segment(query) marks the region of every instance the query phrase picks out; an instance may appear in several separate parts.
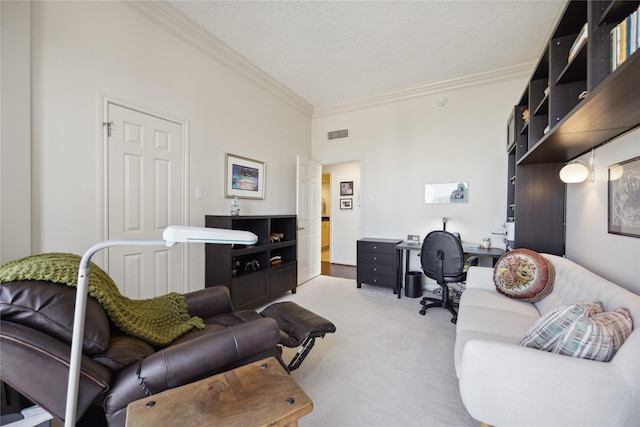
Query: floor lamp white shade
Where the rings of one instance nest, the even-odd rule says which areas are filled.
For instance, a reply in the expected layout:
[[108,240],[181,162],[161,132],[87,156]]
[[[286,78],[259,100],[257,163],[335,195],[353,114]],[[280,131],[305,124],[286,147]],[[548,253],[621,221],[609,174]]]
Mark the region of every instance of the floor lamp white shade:
[[137,240],[133,239],[104,241],[93,246],[87,250],[81,259],[79,267],[74,316],[70,363],[65,412],[65,427],[71,427],[76,424],[83,341],[85,317],[88,289],[88,280],[90,260],[94,253],[106,248],[117,246],[163,246],[170,247],[179,242],[225,244],[237,244],[252,245],[257,243],[257,235],[246,231],[186,226],[168,226],[163,233],[163,240]]

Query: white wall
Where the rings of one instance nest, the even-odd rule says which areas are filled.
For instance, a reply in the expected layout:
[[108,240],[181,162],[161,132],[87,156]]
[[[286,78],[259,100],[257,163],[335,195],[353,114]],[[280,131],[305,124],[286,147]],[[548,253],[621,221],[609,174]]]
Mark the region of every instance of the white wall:
[[[590,270],[640,295],[640,238],[636,238],[608,233],[608,166],[636,157],[640,156],[640,128],[595,150],[595,182],[586,182],[578,184],[567,184],[567,217],[566,240],[566,256]],[[590,153],[581,157],[582,160],[589,161]]]
[[[161,26],[132,6],[119,2],[32,2],[33,175],[34,225],[34,252],[62,251],[80,253],[103,238],[101,190],[102,104],[105,95],[187,122],[190,127],[189,225],[204,225],[204,214],[229,214],[230,199],[224,198],[224,154],[228,152],[266,162],[266,201],[240,200],[242,215],[295,213],[296,153],[310,157],[310,114],[247,76]],[[204,279],[204,248],[194,246],[190,251],[190,289],[202,288]],[[204,200],[194,200],[195,187],[203,188]],[[146,7],[160,7],[152,3]]]
[[30,6],[29,2],[1,1],[0,6],[0,124],[0,264],[31,254],[31,178],[30,157],[31,153],[30,90]]
[[[361,159],[362,172],[361,197],[363,224],[359,237],[404,238],[409,234],[418,234],[423,238],[429,231],[442,228],[442,217],[449,217],[447,230],[460,232],[463,240],[479,243],[482,237],[490,236],[490,230],[500,230],[506,218],[506,121],[529,76],[517,76],[496,82],[458,88],[378,105],[314,117],[312,136],[314,159],[324,164],[337,162],[343,159]],[[429,183],[458,182],[469,182],[469,204],[424,204],[424,184]],[[327,131],[349,128],[349,139],[326,141]],[[448,103],[443,107],[436,106],[436,98],[445,95]],[[492,246],[504,247],[501,237],[493,236]],[[332,217],[332,226],[338,223]],[[356,244],[343,241],[339,244]]]

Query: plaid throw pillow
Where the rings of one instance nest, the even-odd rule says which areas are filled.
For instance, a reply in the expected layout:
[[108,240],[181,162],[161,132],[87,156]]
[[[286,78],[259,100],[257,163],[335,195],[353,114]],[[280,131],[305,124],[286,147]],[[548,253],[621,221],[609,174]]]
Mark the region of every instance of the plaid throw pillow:
[[527,347],[539,349],[551,352],[556,352],[559,342],[567,330],[577,319],[603,312],[603,305],[598,301],[581,301],[574,304],[561,306],[549,312],[540,318],[529,330],[522,340],[520,344]]
[[521,341],[522,346],[544,350],[549,352],[600,361],[610,361],[632,330],[632,320],[627,308],[619,308],[611,312],[603,312],[603,305],[598,301],[582,301],[574,304],[561,306],[541,317],[530,329]]
[[559,344],[557,353],[588,359],[602,361],[610,361],[632,330],[632,320],[627,308],[618,308],[612,312],[607,312],[596,314],[590,317],[579,318],[568,328]]

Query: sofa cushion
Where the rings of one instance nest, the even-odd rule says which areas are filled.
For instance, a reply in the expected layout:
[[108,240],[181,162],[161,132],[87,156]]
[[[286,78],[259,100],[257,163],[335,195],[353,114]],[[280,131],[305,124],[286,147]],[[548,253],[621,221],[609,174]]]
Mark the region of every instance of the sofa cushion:
[[593,314],[600,313],[603,311],[602,304],[598,301],[582,301],[574,304],[564,305],[559,307],[543,315],[529,330],[520,343],[522,346],[534,348],[552,352],[556,352],[560,341],[566,332],[577,319]]
[[549,294],[553,287],[555,275],[553,265],[545,258],[536,252],[526,249],[517,249],[507,252],[501,256],[495,265],[493,278],[497,291],[507,296],[512,298],[530,302],[535,302],[539,301]]
[[603,312],[602,304],[598,301],[582,301],[574,304],[561,306],[541,317],[530,329],[521,341],[521,345],[563,355],[601,361],[610,361],[632,330],[632,320],[627,308],[619,308],[611,312]]
[[587,359],[602,361],[610,361],[627,337],[632,333],[632,320],[627,308],[618,308],[611,312],[604,312],[589,316],[580,317],[573,322],[564,334],[558,346],[558,353]]

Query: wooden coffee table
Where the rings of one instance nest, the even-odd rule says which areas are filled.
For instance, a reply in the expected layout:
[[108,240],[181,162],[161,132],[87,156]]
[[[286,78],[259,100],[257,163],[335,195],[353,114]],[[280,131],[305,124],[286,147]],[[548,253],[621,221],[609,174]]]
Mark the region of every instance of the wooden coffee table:
[[294,381],[275,358],[271,357],[189,384],[162,392],[133,402],[128,405],[126,419],[126,427],[157,426],[261,426],[292,427],[297,426],[297,420],[312,411],[313,407],[312,401]]

